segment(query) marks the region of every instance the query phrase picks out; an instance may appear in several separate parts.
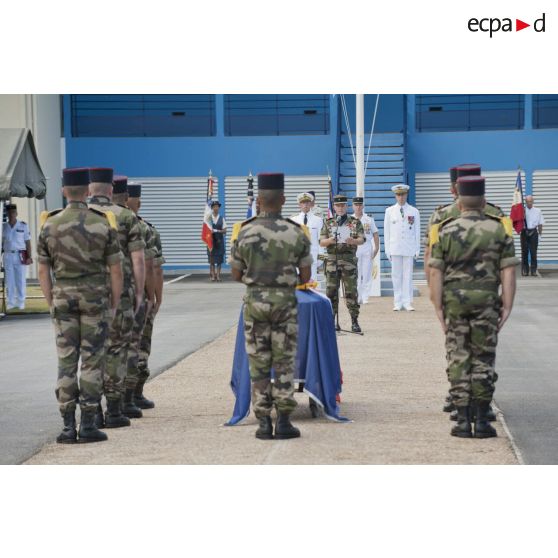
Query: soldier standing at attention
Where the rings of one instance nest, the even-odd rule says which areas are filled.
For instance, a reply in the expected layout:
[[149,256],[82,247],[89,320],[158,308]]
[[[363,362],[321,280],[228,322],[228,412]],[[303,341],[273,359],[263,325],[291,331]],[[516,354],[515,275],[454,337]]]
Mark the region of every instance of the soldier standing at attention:
[[[260,439],[285,439],[299,437],[301,432],[291,424],[289,416],[297,404],[294,398],[294,378],[298,328],[296,290],[297,282],[304,284],[310,280],[312,259],[310,251],[310,241],[298,224],[281,216],[281,209],[285,203],[283,174],[258,174],[258,197],[261,211],[258,216],[244,222],[232,247],[230,262],[233,279],[247,285],[243,310],[246,345],[252,384],[252,401],[254,412],[259,421],[256,437]],[[274,404],[277,411],[277,417],[274,434],[270,415]],[[271,382],[271,368],[275,370],[275,382]]]
[[519,262],[515,256],[511,220],[506,217],[497,217],[483,212],[485,187],[484,177],[476,176],[459,177],[457,184],[461,214],[456,218],[450,218],[431,227],[430,234],[431,257],[429,261],[431,298],[445,334],[451,396],[457,411],[457,422],[450,435],[469,438],[473,436],[471,424],[474,421],[474,438],[496,437],[496,431],[487,420],[496,380],[495,361],[498,334],[511,313],[515,294],[515,267]]
[[[358,297],[358,264],[356,254],[358,246],[364,244],[365,240],[364,229],[362,223],[354,217],[347,215],[347,198],[343,195],[336,195],[333,199],[336,216],[325,219],[320,235],[320,246],[325,247],[327,251],[326,260],[326,294],[332,304],[334,315],[338,312],[339,287],[342,281],[344,288],[344,294],[347,307],[351,316],[353,332],[360,333],[361,329],[358,323],[359,310]],[[340,231],[346,226],[350,234],[345,237],[340,237]]]
[[[428,262],[430,255],[429,234],[432,226],[439,224],[449,218],[456,218],[460,216],[461,212],[458,202],[457,183],[457,179],[467,176],[481,176],[481,167],[477,164],[463,164],[458,166],[450,168],[450,191],[454,199],[453,203],[443,206],[437,207],[430,218],[426,230],[424,241],[424,268],[427,282],[429,282],[430,267],[428,266]],[[483,209],[484,213],[498,217],[503,217],[505,216],[499,207],[488,202],[487,201]],[[443,411],[450,413],[451,411],[450,420],[457,420],[455,408],[452,402],[451,394],[447,396]],[[488,415],[490,421],[496,421],[496,416],[492,409],[489,409]]]
[[405,184],[399,184],[391,188],[396,197],[396,203],[386,209],[384,220],[384,243],[386,255],[390,261],[392,267],[391,271],[394,296],[394,311],[399,311],[403,309],[407,311],[415,311],[412,305],[413,295],[413,269],[414,259],[418,258],[420,251],[420,215],[418,210],[407,202],[409,186]]
[[[121,253],[118,242],[115,216],[110,212],[103,213],[87,207],[86,200],[88,195],[89,169],[64,169],[63,174],[63,191],[68,203],[66,208],[41,214],[42,224],[38,242],[39,280],[42,291],[49,306],[55,330],[58,359],[58,376],[56,394],[65,427],[57,438],[57,443],[95,442],[107,440],[107,435],[95,427],[95,414],[102,395],[106,349],[109,327],[118,307],[122,289]],[[78,400],[81,408],[81,422],[77,441],[75,410]],[[78,364],[81,357],[81,376],[78,384]],[[110,288],[107,278],[107,265],[109,270]],[[54,278],[52,283],[51,270]]]
[[[155,303],[155,283],[154,262],[156,254],[156,242],[152,227],[138,215],[141,205],[141,184],[133,183],[127,183],[127,205],[138,218],[143,237],[146,245],[145,252],[145,263],[146,267],[145,280],[145,302],[136,312],[128,356],[127,372],[125,380],[125,392],[123,413],[130,418],[139,418],[143,416],[142,410],[136,403],[135,392],[139,382],[140,375],[139,362],[140,344],[147,317],[151,313]],[[152,408],[154,404],[143,407]]]
[[104,391],[107,404],[107,411],[103,420],[102,408],[100,405],[97,413],[96,424],[98,428],[106,427],[110,428],[130,426],[130,419],[123,415],[121,410],[122,396],[124,389],[124,379],[126,374],[128,353],[134,320],[134,313],[142,306],[144,293],[145,271],[144,252],[145,244],[142,238],[139,222],[133,211],[112,202],[113,188],[113,170],[109,168],[90,168],[90,195],[89,206],[101,212],[111,211],[115,215],[118,228],[118,239],[123,258],[122,264],[123,272],[123,291],[116,315],[109,328],[109,338],[104,379]]
[[134,404],[141,409],[147,409],[154,408],[154,402],[146,398],[143,394],[144,385],[151,374],[148,365],[148,361],[151,351],[152,335],[155,317],[157,314],[162,303],[164,279],[162,266],[165,262],[162,249],[161,237],[159,231],[152,225],[144,221],[150,226],[154,237],[155,251],[153,261],[154,289],[154,304],[147,316],[139,347],[138,370],[138,377],[134,393]]

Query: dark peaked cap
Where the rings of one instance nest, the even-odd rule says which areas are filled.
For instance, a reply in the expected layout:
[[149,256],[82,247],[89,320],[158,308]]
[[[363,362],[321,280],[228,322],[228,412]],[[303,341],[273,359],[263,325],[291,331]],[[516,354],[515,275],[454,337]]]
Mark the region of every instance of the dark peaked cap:
[[458,194],[461,196],[483,196],[485,193],[485,181],[484,177],[478,176],[466,176],[458,178],[457,185]]
[[284,190],[284,173],[261,173],[257,175],[258,183],[258,190]]
[[481,169],[480,165],[476,164],[463,164],[458,166],[457,167],[457,177],[472,176],[481,176]]
[[90,182],[93,183],[109,183],[109,184],[113,182],[113,169],[109,168],[89,168]]
[[122,175],[117,175],[119,176],[114,176],[113,181],[113,194],[123,194],[127,193],[127,177]]
[[140,198],[141,196],[141,184],[137,183],[129,183],[127,187],[127,190],[130,198]]
[[63,170],[63,186],[71,186],[88,187],[90,182],[89,175],[89,168],[67,168]]

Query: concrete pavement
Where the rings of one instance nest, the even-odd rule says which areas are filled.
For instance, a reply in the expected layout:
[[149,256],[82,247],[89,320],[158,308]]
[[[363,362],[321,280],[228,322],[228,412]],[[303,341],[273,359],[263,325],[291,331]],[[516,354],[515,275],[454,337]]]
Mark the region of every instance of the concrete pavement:
[[[19,464],[37,451],[46,443],[54,439],[60,430],[61,422],[54,393],[57,368],[53,329],[48,315],[32,317],[8,317],[0,322],[0,464]],[[219,284],[211,283],[204,277],[194,276],[166,286],[164,301],[154,329],[153,352],[150,369],[155,376],[228,329],[238,320],[239,302],[243,287],[228,281]]]
[[[516,464],[517,460],[507,439],[498,423],[499,438],[484,440],[454,438],[448,434],[452,424],[441,410],[447,387],[444,371],[445,360],[442,334],[427,297],[423,296],[415,300],[416,313],[393,313],[391,298],[376,299],[362,308],[361,324],[366,336],[340,335],[338,341],[344,378],[342,414],[354,420],[351,424],[333,423],[324,418],[311,419],[307,396],[297,394],[300,404],[292,419],[301,429],[303,438],[284,441],[261,441],[254,438],[256,422],[252,415],[238,427],[221,426],[232,414],[234,400],[229,383],[234,346],[235,328],[189,356],[149,384],[148,394],[156,400],[156,408],[145,412],[144,418],[133,421],[132,427],[108,430],[109,440],[103,443],[66,446],[50,443],[26,463],[33,464],[386,464]],[[350,323],[346,310],[342,305],[342,326]],[[234,304],[238,313],[239,298],[235,296]]]

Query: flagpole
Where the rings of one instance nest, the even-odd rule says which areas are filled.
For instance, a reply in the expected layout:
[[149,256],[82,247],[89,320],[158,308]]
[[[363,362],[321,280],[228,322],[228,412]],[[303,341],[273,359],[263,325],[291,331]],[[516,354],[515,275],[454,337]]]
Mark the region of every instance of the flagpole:
[[356,94],[356,196],[364,197],[364,94]]

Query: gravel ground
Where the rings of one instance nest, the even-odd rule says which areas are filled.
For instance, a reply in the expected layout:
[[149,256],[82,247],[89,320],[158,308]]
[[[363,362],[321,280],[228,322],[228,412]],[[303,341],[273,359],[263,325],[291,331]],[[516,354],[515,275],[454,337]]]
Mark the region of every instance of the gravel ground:
[[[156,400],[156,409],[144,411],[144,418],[133,422],[132,427],[107,430],[109,441],[100,444],[68,445],[49,444],[25,463],[30,464],[517,464],[517,460],[501,424],[497,423],[499,438],[486,440],[460,439],[449,436],[451,423],[441,409],[447,388],[444,370],[443,336],[423,287],[422,296],[415,299],[416,313],[393,312],[391,298],[377,298],[362,307],[360,323],[366,335],[340,334],[338,341],[345,384],[342,399],[342,414],[355,422],[339,425],[324,418],[311,419],[306,395],[296,394],[300,404],[293,416],[293,421],[302,431],[301,439],[282,441],[261,441],[254,438],[256,421],[252,415],[239,427],[222,427],[232,413],[233,397],[229,385],[236,327],[183,360],[147,385],[146,394]],[[351,323],[343,306],[341,315],[342,327]]]

